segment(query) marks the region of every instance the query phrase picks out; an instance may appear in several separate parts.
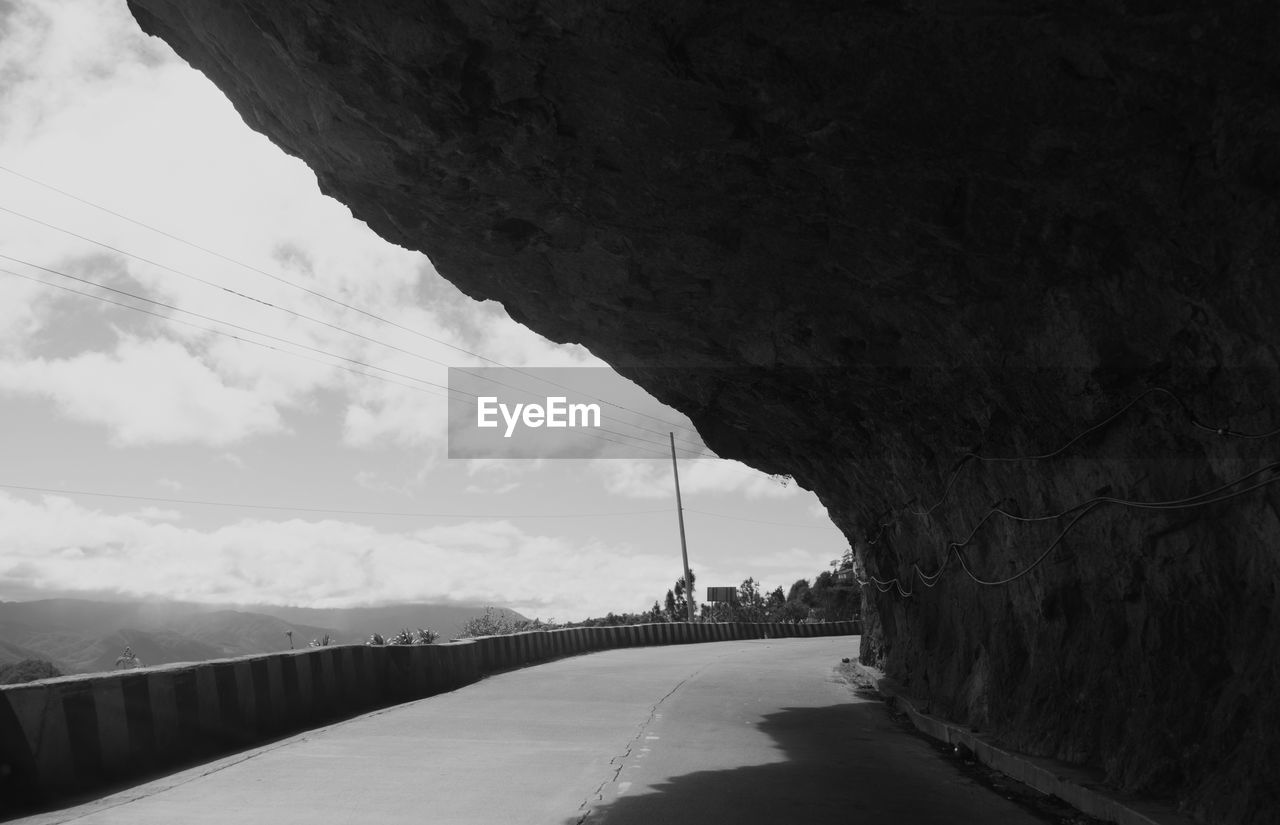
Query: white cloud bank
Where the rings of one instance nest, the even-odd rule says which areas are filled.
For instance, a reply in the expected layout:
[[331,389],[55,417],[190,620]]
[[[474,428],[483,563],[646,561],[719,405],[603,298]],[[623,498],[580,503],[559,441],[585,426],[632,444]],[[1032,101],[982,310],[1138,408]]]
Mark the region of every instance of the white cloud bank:
[[498,604],[544,618],[570,619],[646,608],[645,600],[669,587],[671,560],[637,552],[627,546],[541,535],[500,519],[414,529],[388,530],[334,519],[269,521],[248,518],[207,532],[180,525],[174,513],[147,507],[127,514],[108,514],[55,495],[35,501],[0,492],[0,598],[35,598],[41,593],[112,593],[138,598],[159,597],[210,603],[268,603],[336,607],[385,602],[444,601]]

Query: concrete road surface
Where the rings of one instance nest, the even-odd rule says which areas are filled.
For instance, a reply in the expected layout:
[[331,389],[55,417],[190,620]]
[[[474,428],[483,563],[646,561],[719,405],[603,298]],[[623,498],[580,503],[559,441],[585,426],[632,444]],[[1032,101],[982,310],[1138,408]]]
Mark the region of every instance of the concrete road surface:
[[98,825],[389,823],[495,825],[629,825],[842,823],[931,825],[1042,823],[1027,812],[969,780],[925,742],[902,731],[879,702],[857,698],[832,672],[842,656],[857,656],[857,637],[728,642],[617,650],[580,656],[492,676],[470,687],[321,728],[76,806],[19,820],[24,823]]

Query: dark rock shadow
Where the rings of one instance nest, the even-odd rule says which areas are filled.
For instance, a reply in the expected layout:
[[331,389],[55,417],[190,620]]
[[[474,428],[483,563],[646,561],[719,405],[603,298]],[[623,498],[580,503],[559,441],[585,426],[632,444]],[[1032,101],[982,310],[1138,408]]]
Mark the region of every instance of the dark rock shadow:
[[782,751],[786,762],[695,772],[676,777],[644,791],[622,796],[565,820],[565,825],[687,825],[728,822],[738,825],[776,825],[856,822],[860,825],[946,825],[1036,820],[1062,823],[1062,818],[1014,804],[981,785],[921,736],[909,734],[880,702],[853,702],[815,708],[785,708],[764,718],[757,728],[771,736]]

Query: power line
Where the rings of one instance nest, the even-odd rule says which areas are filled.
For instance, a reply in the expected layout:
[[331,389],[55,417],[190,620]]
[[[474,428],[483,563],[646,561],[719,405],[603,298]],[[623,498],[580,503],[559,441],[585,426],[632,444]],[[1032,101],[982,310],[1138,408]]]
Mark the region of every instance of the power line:
[[[294,357],[347,371],[357,375],[382,381],[406,388],[453,400],[446,394],[450,392],[476,397],[472,394],[402,373],[390,370],[323,350],[195,313],[117,289],[32,264],[27,265],[157,305],[260,335],[373,369],[446,390],[442,393],[336,364],[323,361],[219,330],[175,318],[64,286],[51,283],[0,267],[0,273],[8,274],[43,285],[183,325]],[[593,432],[579,430],[576,434],[634,449],[639,449],[664,457],[666,455],[643,446],[621,441]],[[632,437],[604,428],[596,429],[626,438]],[[4,255],[0,254],[0,258],[16,260]]]
[[[35,178],[0,164],[0,170],[33,184],[227,262],[294,288],[338,306],[499,367],[516,372],[546,384],[571,392],[577,391],[549,379],[544,378],[435,337],[329,295],[221,253]],[[0,210],[40,225],[189,278],[248,300],[294,314],[300,317],[437,364],[441,363],[409,351],[239,292],[74,232],[0,205]],[[678,430],[691,429],[623,405],[584,393],[588,398]],[[689,457],[719,458],[702,443],[680,438],[681,443],[694,445],[699,452]],[[661,436],[665,433],[628,421],[618,421],[623,425]],[[461,370],[465,374],[515,389],[508,384]],[[621,437],[658,444],[650,439],[616,432]],[[691,448],[681,448],[683,452],[692,452]]]
[[[16,258],[0,253],[0,257],[32,268],[167,309],[306,350],[437,388],[471,398],[479,398],[474,394],[424,379],[371,364],[288,339],[185,309],[160,301]],[[665,458],[665,453],[639,444],[620,441],[598,434],[601,432],[638,441],[645,441],[637,437],[600,427],[595,432],[579,429],[575,433],[595,439],[634,449],[646,451]],[[0,269],[4,273],[101,301],[164,319],[187,323],[136,307],[102,298],[98,296],[63,287],[5,269]],[[292,354],[271,346],[223,332],[188,323],[187,325],[287,354]],[[347,369],[358,374],[367,375],[358,371]],[[369,375],[374,378],[382,377]]]
[[273,505],[194,499],[186,499],[31,486],[0,483],[0,488],[30,492],[65,495],[86,496],[163,503],[274,511],[300,512],[379,517],[472,519],[568,519],[667,514],[667,509],[577,513],[455,513],[382,511],[357,510],[303,506]]
[[[0,170],[88,206],[164,236],[195,249],[368,317],[500,367],[516,372],[546,384],[571,392],[577,391],[556,382],[527,372],[426,334],[374,313],[203,246],[4,166],[0,165]],[[161,268],[251,301],[285,311],[295,315],[435,363],[439,362],[331,324],[292,311],[189,274],[11,209],[0,207],[4,211],[15,216]],[[617,403],[583,393],[586,397],[679,430],[688,428]],[[700,441],[696,442],[681,438],[681,443],[694,445],[698,452],[686,458],[719,458]],[[618,421],[622,425],[659,435],[664,433],[629,421]],[[519,389],[494,379],[459,370],[464,373],[499,385]],[[639,436],[617,433],[620,437],[656,444],[660,443]],[[692,448],[682,447],[682,452],[692,452]],[[655,455],[660,454],[654,450],[647,450]]]
[[1148,396],[1158,394],[1173,399],[1193,427],[1220,437],[1248,440],[1262,440],[1280,435],[1280,428],[1260,433],[1247,433],[1224,426],[1207,425],[1197,417],[1187,403],[1173,391],[1163,387],[1151,387],[1137,395],[1127,403],[1100,421],[1084,430],[1053,451],[1041,454],[1006,457],[986,456],[969,450],[962,456],[953,471],[938,501],[925,510],[908,510],[913,516],[926,517],[932,514],[948,497],[959,475],[971,460],[987,463],[1010,463],[1049,460],[1057,457],[1088,436],[1104,428],[1122,416]]
[[[448,367],[448,364],[413,351],[400,347],[286,307],[234,290],[210,280],[196,276],[145,257],[46,222],[5,207],[0,206],[0,210],[45,227],[68,235],[170,272],[206,286],[226,292],[232,295],[334,330],[348,334],[363,340],[442,367]],[[459,369],[463,374],[507,388],[522,391],[519,387],[485,376]],[[639,436],[614,433],[624,438],[631,438],[653,444],[662,443]],[[626,421],[618,421],[624,425],[651,432],[657,432]],[[715,457],[710,454],[704,453],[708,457]]]
[[[1221,503],[1280,481],[1280,475],[1260,481],[1242,489],[1228,492],[1231,488],[1264,474],[1280,469],[1280,462],[1272,462],[1210,490],[1179,499],[1160,501],[1139,501],[1106,496],[1097,496],[1078,503],[1056,513],[1030,517],[1017,516],[997,507],[991,507],[962,541],[947,542],[943,560],[934,573],[926,574],[916,563],[912,564],[913,572],[927,588],[932,588],[937,583],[953,555],[957,558],[966,574],[976,583],[986,586],[998,586],[1010,583],[1028,574],[1043,562],[1048,555],[1087,514],[1104,505],[1111,504],[1133,509],[1160,510],[1181,510]],[[1057,520],[1073,514],[1074,517],[1049,545],[1024,569],[1004,579],[988,580],[977,576],[969,567],[963,553],[964,548],[971,544],[978,531],[996,514],[1021,522],[1039,522]],[[870,575],[869,580],[883,593],[895,588],[901,597],[912,597],[915,591],[903,588],[900,578],[882,580]]]
[[[446,363],[350,329],[272,302],[230,288],[216,282],[184,271],[36,218],[0,205],[0,211],[134,259],[206,286],[287,314],[293,317],[313,323],[442,367],[449,367]],[[505,382],[456,367],[461,372],[474,378],[519,391],[523,390]],[[665,446],[665,442],[619,433],[620,436]],[[618,421],[624,425],[651,432],[657,432],[626,421]]]
[[407,384],[381,376],[365,372],[275,347],[265,343],[245,338],[223,331],[120,302],[69,287],[44,281],[34,277],[6,269],[0,268],[0,272],[42,285],[155,317],[168,322],[180,324],[237,341],[241,343],[257,346],[285,355],[340,369],[368,378],[384,381],[409,389],[447,398],[448,396],[423,387]]
[[[459,392],[444,385],[370,364],[305,344],[186,309],[161,301],[57,270],[0,253],[0,258],[130,298],[234,329],[352,363],[371,369],[377,370],[452,392]],[[25,277],[18,273],[7,270],[0,270],[8,274]],[[54,286],[38,279],[27,278],[38,283]],[[85,293],[78,293],[96,299],[100,297]],[[138,309],[121,303],[117,305],[132,309]]]
[[[1183,499],[1159,502],[1144,502],[1105,496],[1094,497],[1056,513],[1025,518],[995,505],[987,511],[963,541],[946,543],[943,561],[934,573],[926,574],[916,563],[912,564],[913,573],[927,587],[933,587],[941,577],[953,554],[969,577],[979,584],[989,586],[1008,584],[1033,571],[1085,516],[1100,506],[1112,504],[1133,509],[1172,510],[1203,506],[1224,501],[1271,484],[1280,479],[1274,478],[1231,493],[1223,492],[1234,486],[1280,466],[1278,462],[1263,467],[1214,489]],[[1074,513],[1077,514],[1041,554],[1026,568],[1005,579],[987,580],[978,577],[969,567],[963,552],[986,522],[996,515],[1015,521],[1026,523],[1058,520]],[[878,529],[875,535],[866,539],[868,545],[875,545],[896,519],[885,521],[896,510],[906,510],[917,517],[928,517],[944,502],[965,466],[973,460],[980,462],[1011,462],[1048,460],[1057,457],[1088,436],[1106,427],[1148,396],[1158,394],[1173,399],[1193,427],[1226,438],[1260,440],[1280,435],[1280,428],[1258,433],[1248,433],[1228,427],[1204,424],[1180,395],[1164,387],[1153,387],[1144,391],[1097,423],[1085,429],[1056,449],[1047,453],[1009,457],[987,456],[971,451],[965,453],[953,471],[938,501],[925,510],[908,509],[905,505],[887,510],[877,517]],[[915,591],[904,589],[899,578],[883,581],[871,575],[868,580],[882,593],[896,588],[900,596],[911,597]]]
[[[0,170],[53,192],[222,260],[304,292],[338,306],[497,366],[518,371],[541,382],[569,391],[573,390],[558,383],[506,365],[480,354],[435,337],[329,295],[221,253],[126,215],[4,166],[0,166]],[[0,207],[11,214],[112,250],[166,269],[170,268],[13,210]],[[666,427],[684,431],[688,428],[619,404],[598,398],[592,399],[608,405],[656,421]],[[663,432],[628,422],[622,423],[660,436]],[[259,300],[246,296],[241,296],[253,300]],[[682,438],[685,443],[692,443]]]
[[878,529],[875,536],[866,539],[869,545],[876,545],[886,529],[898,520],[883,521],[896,511],[904,511],[921,518],[928,517],[945,502],[961,473],[973,460],[989,463],[1007,463],[1048,460],[1057,457],[1088,436],[1104,428],[1134,407],[1139,401],[1153,394],[1165,395],[1177,404],[1193,427],[1220,437],[1248,440],[1260,440],[1280,435],[1280,428],[1260,433],[1246,433],[1229,427],[1209,425],[1200,420],[1185,401],[1173,391],[1163,387],[1152,387],[1142,392],[1107,417],[1074,436],[1058,448],[1048,453],[1007,457],[985,456],[972,451],[966,452],[955,466],[938,500],[931,506],[923,510],[912,509],[905,504],[887,509],[876,520]]
[[[267,333],[184,309],[143,296],[6,255],[0,253],[0,258],[13,261],[43,271],[171,310],[294,346],[417,382],[471,398],[479,398],[475,394],[381,367]],[[227,333],[193,324],[87,293],[53,284],[5,269],[0,269],[4,273],[139,312],[201,329],[240,341],[309,360],[316,360]],[[634,449],[639,449],[664,457],[665,453],[637,444],[612,439],[594,432],[579,430],[577,434]],[[599,427],[598,431],[625,438],[641,440],[634,436]],[[335,365],[329,364],[355,373],[382,380],[388,379]],[[395,381],[389,382],[402,386],[408,386]]]

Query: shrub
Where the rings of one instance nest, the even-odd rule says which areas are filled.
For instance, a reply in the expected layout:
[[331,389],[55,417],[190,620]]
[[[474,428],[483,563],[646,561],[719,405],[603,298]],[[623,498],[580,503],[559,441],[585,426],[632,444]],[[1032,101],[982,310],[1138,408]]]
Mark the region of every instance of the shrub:
[[414,633],[412,644],[421,645],[435,644],[440,637],[440,634],[428,628],[418,628]]
[[56,666],[47,661],[35,659],[26,659],[13,663],[0,665],[0,684],[17,684],[44,679],[59,677],[63,675]]
[[379,634],[375,633],[370,638],[367,644],[374,645],[425,645],[434,644],[439,638],[439,634],[427,628],[419,628],[415,631],[410,631],[406,628],[389,638],[385,639]]
[[467,621],[460,634],[460,638],[501,635],[508,635],[535,629],[542,629],[541,623],[533,623],[526,620],[517,620],[505,614],[498,613],[491,607],[486,607],[483,615],[475,617]]

